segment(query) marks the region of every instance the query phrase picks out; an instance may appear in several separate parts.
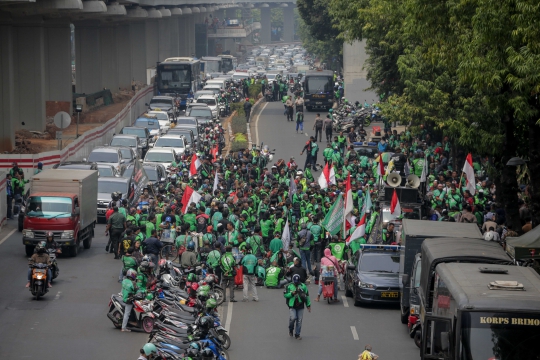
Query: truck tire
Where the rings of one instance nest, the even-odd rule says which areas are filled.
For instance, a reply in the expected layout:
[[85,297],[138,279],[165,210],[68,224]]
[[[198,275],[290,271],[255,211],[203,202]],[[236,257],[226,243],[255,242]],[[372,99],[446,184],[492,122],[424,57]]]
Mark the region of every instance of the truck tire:
[[[404,309],[402,305],[400,303],[400,320],[402,324],[408,324],[408,309]],[[405,310],[407,311],[404,311]]]
[[86,249],[90,249],[92,243],[93,233],[93,229],[90,229],[89,231],[88,229],[88,233],[85,239],[84,241],[83,239],[83,248]]
[[34,252],[34,248],[36,248],[32,245],[26,245],[25,247],[26,255],[27,257],[31,257],[32,256]]
[[69,247],[69,256],[72,257],[76,257],[78,254],[80,244],[78,242],[76,245]]

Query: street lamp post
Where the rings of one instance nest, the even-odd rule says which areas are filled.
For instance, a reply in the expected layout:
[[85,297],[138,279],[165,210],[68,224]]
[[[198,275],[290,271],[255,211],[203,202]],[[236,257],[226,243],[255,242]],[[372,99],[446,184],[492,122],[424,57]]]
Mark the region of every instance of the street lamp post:
[[75,109],[77,113],[76,133],[76,138],[80,137],[79,136],[79,124],[80,114],[82,111],[82,106],[81,104],[77,104]]

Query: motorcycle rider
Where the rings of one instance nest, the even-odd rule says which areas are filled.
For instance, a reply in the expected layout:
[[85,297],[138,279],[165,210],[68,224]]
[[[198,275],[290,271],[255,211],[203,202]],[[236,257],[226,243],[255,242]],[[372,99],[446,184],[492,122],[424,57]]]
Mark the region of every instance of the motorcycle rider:
[[128,332],[132,331],[126,328],[131,312],[133,308],[133,297],[137,291],[137,287],[135,282],[137,278],[137,272],[133,269],[128,269],[125,277],[122,282],[122,299],[125,304],[123,320],[121,330],[123,332]]
[[[46,239],[45,246],[46,250],[53,249],[54,249],[57,254],[62,254],[61,247],[58,243],[54,241],[54,234],[52,231],[48,231],[46,235]],[[59,272],[59,268],[57,262],[55,261],[56,272]]]
[[[45,242],[41,241],[36,247],[36,251],[29,260],[29,265],[41,264],[45,264],[49,266],[51,265],[50,259],[48,254],[46,253]],[[52,276],[50,268],[47,268],[47,272],[48,288],[52,288],[51,282]],[[32,271],[32,268],[29,268],[27,277],[28,279],[26,286],[28,288],[30,287]]]
[[186,251],[182,253],[180,262],[183,267],[188,267],[192,268],[198,265],[197,258],[197,256],[194,251],[195,249],[195,243],[191,240],[187,245]]

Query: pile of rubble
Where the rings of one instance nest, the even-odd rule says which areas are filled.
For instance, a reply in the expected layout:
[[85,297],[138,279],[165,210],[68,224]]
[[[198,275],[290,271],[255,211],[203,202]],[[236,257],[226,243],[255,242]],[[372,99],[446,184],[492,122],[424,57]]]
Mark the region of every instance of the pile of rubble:
[[51,139],[50,134],[46,132],[33,131],[23,130],[19,130],[15,132],[15,147],[11,153],[16,154],[33,154],[41,152],[41,145],[37,144],[33,144],[31,139],[41,139],[46,140]]

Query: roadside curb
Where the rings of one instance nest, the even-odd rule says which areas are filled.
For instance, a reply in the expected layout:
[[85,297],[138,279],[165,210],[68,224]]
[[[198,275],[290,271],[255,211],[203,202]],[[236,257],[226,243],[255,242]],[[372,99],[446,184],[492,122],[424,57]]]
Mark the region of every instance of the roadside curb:
[[[250,121],[247,125],[247,131],[249,147],[251,150],[253,143],[251,133],[251,127],[255,125],[255,121],[251,121],[253,118],[254,120],[256,115],[257,116],[260,110],[261,104],[265,101],[264,97],[261,97],[253,106]],[[258,139],[255,140],[258,141]]]

